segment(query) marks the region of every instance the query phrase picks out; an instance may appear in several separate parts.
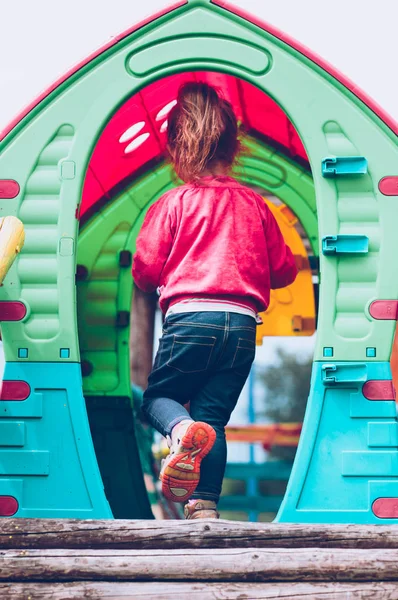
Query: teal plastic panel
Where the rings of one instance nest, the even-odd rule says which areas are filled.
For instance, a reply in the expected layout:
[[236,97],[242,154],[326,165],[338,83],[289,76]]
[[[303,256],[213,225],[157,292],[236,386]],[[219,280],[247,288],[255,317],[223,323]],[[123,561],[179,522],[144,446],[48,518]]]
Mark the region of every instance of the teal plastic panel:
[[393,447],[398,448],[398,423],[394,420],[389,422],[372,422],[368,424],[368,447]]
[[362,393],[364,382],[371,380],[391,380],[391,371],[388,363],[335,363],[335,373],[342,373],[342,377],[330,385],[325,385],[322,374],[330,368],[330,363],[316,362],[313,370],[311,392],[295,461],[285,497],[277,517],[278,522],[329,523],[398,523],[398,519],[380,519],[373,514],[372,505],[377,498],[392,497],[398,493],[398,425],[396,415],[396,405],[394,400],[367,400]]
[[[11,423],[2,421],[0,424],[0,438],[2,447],[22,447],[25,445],[26,435],[25,430],[26,432],[25,423],[22,421],[15,421]],[[3,468],[3,463],[0,467]]]
[[[105,494],[92,443],[82,391],[80,365],[76,363],[65,364],[57,363],[7,363],[4,380],[22,380],[28,382],[31,388],[31,395],[24,401],[0,401],[0,495],[13,495],[18,500],[19,508],[16,517],[77,518],[113,518]],[[14,477],[18,477],[18,486],[16,489]]]

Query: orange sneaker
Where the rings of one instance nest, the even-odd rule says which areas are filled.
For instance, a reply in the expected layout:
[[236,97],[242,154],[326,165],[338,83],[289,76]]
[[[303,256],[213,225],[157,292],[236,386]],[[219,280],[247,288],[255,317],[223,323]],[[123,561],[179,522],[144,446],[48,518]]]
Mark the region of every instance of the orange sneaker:
[[194,492],[200,480],[200,466],[203,459],[211,450],[216,439],[216,432],[209,424],[202,422],[192,422],[186,429],[181,438],[172,444],[170,454],[163,462],[159,477],[162,483],[162,491],[165,497],[175,502],[186,502]]

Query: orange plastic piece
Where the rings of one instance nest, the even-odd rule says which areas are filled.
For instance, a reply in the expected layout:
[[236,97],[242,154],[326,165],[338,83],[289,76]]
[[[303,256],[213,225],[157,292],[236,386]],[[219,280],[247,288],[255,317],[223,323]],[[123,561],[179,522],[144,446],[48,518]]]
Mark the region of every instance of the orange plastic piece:
[[295,282],[286,288],[271,291],[270,305],[265,313],[260,313],[264,323],[258,326],[256,339],[257,345],[262,345],[263,338],[267,336],[311,336],[314,332],[316,327],[314,290],[312,280],[312,274],[306,250],[299,233],[295,228],[298,220],[290,208],[283,204],[277,206],[265,198],[265,201],[276,219],[286,242],[293,252],[299,272]]
[[276,424],[249,425],[241,426],[226,426],[226,436],[228,442],[239,442],[254,443],[259,442],[263,444],[264,448],[269,448],[273,446],[296,447],[298,443],[302,427],[302,423],[280,423]]

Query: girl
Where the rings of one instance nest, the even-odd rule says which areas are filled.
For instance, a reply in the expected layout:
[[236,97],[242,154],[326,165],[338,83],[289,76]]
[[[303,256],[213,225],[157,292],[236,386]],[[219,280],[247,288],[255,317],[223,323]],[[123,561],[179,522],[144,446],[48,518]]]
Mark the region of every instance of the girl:
[[[176,502],[186,502],[184,513],[187,519],[218,518],[217,508],[226,464],[225,428],[247,378],[255,355],[256,315],[267,308],[271,289],[281,288],[292,283],[297,273],[293,255],[286,245],[276,222],[261,196],[233,179],[229,174],[240,149],[237,121],[231,105],[219,96],[214,88],[204,83],[187,83],[180,89],[177,103],[168,117],[168,149],[177,174],[186,184],[165,194],[149,209],[137,241],[137,249],[134,257],[133,274],[136,285],[146,292],[159,291],[161,309],[166,316],[159,348],[144,396],[143,410],[149,422],[168,439],[170,453],[162,467],[160,477],[164,495]],[[183,406],[190,401],[190,414]]]

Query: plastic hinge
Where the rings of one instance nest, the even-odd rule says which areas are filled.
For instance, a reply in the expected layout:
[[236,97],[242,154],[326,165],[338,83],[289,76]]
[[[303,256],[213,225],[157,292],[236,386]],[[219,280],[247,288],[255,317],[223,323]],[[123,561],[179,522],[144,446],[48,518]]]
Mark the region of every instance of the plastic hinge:
[[322,251],[324,255],[347,254],[367,254],[369,249],[369,238],[364,235],[338,235],[334,236],[325,236],[322,240]]
[[368,163],[366,158],[361,156],[353,156],[351,157],[327,157],[322,160],[322,175],[325,177],[334,177],[343,175],[363,175],[368,173]]
[[367,368],[365,363],[359,363],[339,364],[335,363],[333,364],[326,364],[322,365],[322,381],[324,385],[333,385],[355,383],[363,383],[367,381]]

